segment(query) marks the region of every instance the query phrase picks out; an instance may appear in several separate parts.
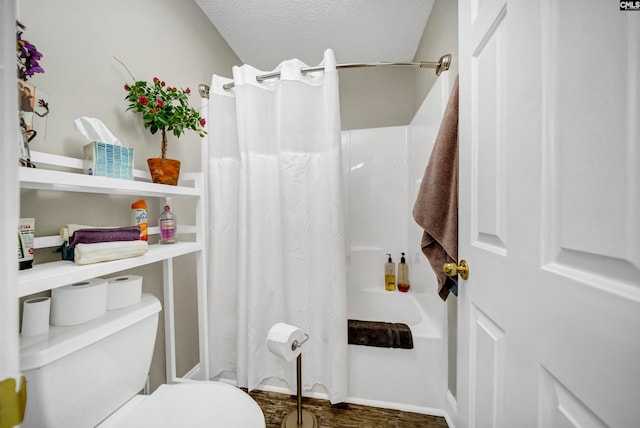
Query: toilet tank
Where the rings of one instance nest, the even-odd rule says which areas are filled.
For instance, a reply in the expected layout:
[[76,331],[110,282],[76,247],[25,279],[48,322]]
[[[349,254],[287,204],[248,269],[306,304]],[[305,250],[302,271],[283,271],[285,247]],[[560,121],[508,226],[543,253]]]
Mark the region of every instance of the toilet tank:
[[108,312],[98,319],[72,327],[50,327],[49,333],[33,337],[21,338],[20,349],[21,370],[27,380],[27,405],[22,428],[86,428],[95,426],[144,388],[151,363],[161,305],[156,297],[144,293],[140,302],[132,306]]

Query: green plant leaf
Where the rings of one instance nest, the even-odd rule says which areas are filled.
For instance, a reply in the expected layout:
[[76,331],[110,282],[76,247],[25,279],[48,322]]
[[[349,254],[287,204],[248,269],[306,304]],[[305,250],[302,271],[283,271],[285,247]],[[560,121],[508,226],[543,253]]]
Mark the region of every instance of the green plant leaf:
[[[125,99],[129,104],[125,111],[133,111],[140,114],[145,128],[154,134],[163,129],[172,133],[175,137],[180,138],[188,128],[196,132],[202,137],[205,132],[200,126],[201,117],[199,111],[189,105],[189,96],[184,89],[168,90],[173,87],[169,85],[162,86],[161,80],[154,78],[153,82],[136,81],[130,88]],[[144,96],[148,102],[143,104],[139,101]],[[158,99],[163,105],[159,108]]]

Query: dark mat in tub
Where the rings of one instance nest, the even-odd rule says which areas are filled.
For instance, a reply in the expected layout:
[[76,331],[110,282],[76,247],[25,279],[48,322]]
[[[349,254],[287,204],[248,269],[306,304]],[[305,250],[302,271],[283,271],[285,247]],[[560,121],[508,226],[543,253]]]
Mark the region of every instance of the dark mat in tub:
[[348,319],[348,344],[359,345],[408,349],[413,349],[413,343],[411,330],[406,324],[374,321],[368,321],[354,320]]

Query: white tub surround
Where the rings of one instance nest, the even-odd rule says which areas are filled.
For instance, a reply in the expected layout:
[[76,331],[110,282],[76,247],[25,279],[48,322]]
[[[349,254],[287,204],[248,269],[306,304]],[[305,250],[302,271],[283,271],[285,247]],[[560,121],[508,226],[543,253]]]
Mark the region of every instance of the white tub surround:
[[[413,205],[437,134],[449,91],[448,75],[443,73],[419,110],[411,124],[407,126],[355,130],[342,132],[342,140],[349,251],[348,286],[348,319],[408,324],[412,332],[414,349],[377,348],[369,346],[349,345],[349,369],[348,402],[444,416],[447,392],[447,361],[446,306],[438,296],[436,279],[420,248],[422,231],[412,218]],[[391,253],[394,261],[398,264],[402,252],[406,253],[406,260],[409,266],[411,286],[409,293],[385,291],[384,268],[387,253]]]
[[413,293],[387,292],[383,290],[350,291],[348,295],[348,315],[350,319],[395,322],[405,323],[411,328],[414,349],[383,348],[358,345],[349,345],[349,380],[348,401],[354,403],[443,416],[446,381],[446,363],[443,351],[444,344],[442,331],[417,301],[427,298],[423,293]]

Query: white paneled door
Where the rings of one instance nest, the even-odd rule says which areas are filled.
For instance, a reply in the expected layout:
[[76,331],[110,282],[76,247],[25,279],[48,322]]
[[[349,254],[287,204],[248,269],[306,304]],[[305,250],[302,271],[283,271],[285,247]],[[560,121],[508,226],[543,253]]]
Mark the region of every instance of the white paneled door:
[[460,281],[459,311],[458,408],[457,428],[476,427],[640,427],[640,11],[622,11],[618,0],[461,0],[459,4],[460,46],[460,258],[469,261],[470,277]]

